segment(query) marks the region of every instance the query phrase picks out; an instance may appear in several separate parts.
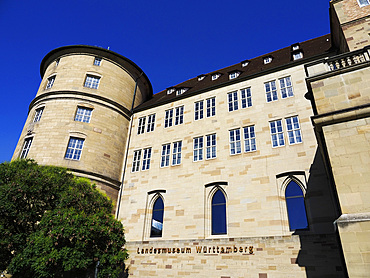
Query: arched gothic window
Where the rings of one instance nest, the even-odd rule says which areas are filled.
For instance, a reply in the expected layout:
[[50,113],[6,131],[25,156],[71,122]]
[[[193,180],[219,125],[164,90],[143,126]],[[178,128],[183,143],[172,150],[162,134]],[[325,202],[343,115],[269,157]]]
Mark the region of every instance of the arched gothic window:
[[163,223],[164,204],[162,198],[160,197],[159,196],[155,202],[154,201],[152,217],[151,228],[150,237],[162,237]]
[[216,235],[225,234],[227,233],[226,220],[226,201],[225,197],[223,193],[219,188],[215,193],[212,198],[212,212],[211,210],[212,216],[212,235]]
[[289,222],[290,230],[307,229],[308,225],[305,205],[303,192],[300,186],[296,182],[292,180],[287,186],[285,192],[286,203]]

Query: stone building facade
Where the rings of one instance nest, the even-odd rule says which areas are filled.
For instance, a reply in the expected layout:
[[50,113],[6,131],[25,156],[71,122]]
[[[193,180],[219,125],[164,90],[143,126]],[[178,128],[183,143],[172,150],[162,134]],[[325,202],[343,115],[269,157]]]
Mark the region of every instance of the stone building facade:
[[65,166],[78,175],[90,178],[117,203],[116,217],[125,225],[127,245],[130,256],[127,265],[131,277],[367,277],[370,272],[369,179],[369,127],[370,67],[369,34],[370,2],[366,0],[332,0],[330,4],[331,34],[303,42],[298,42],[279,50],[212,72],[198,76],[153,95],[149,79],[134,63],[118,54],[100,48],[84,46],[63,47],[50,52],[41,63],[42,82],[36,97],[31,103],[29,115],[13,157],[32,157],[40,163]]

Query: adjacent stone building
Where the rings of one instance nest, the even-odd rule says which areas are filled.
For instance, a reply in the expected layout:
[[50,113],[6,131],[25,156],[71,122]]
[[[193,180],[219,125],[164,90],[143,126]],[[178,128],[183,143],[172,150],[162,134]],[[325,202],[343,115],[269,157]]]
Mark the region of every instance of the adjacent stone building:
[[87,46],[66,46],[50,52],[41,63],[42,84],[30,107],[29,115],[13,158],[32,157],[40,163],[65,166],[78,175],[90,178],[117,203],[116,217],[125,225],[127,245],[130,255],[127,265],[131,277],[368,277],[370,270],[369,134],[370,60],[369,34],[370,30],[370,2],[366,0],[333,0],[330,4],[331,34],[303,42],[298,42],[279,50],[212,72],[203,74],[153,95],[149,79],[132,61],[108,50]]

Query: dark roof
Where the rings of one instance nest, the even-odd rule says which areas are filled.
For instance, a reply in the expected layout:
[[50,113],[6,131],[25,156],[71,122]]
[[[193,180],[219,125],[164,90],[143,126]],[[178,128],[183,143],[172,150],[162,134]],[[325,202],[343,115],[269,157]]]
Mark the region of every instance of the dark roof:
[[[331,38],[330,34],[303,42],[292,44],[295,45],[299,45],[299,49],[303,54],[303,58],[293,61],[292,54],[298,51],[292,51],[292,45],[273,52],[251,59],[242,61],[239,63],[228,67],[205,74],[205,78],[198,82],[198,77],[204,75],[202,74],[197,77],[193,78],[171,87],[176,89],[181,88],[190,88],[184,93],[177,96],[175,91],[171,94],[167,94],[167,89],[153,95],[152,98],[135,108],[135,111],[139,111],[170,102],[221,87],[252,78],[261,75],[280,70],[316,59],[326,55],[332,52]],[[239,70],[240,74],[236,79],[229,80],[229,73],[234,72]],[[217,79],[212,81],[211,76],[219,72],[222,75]],[[264,58],[271,57],[274,59],[269,63],[264,65]],[[242,67],[242,63],[248,61],[248,66]]]

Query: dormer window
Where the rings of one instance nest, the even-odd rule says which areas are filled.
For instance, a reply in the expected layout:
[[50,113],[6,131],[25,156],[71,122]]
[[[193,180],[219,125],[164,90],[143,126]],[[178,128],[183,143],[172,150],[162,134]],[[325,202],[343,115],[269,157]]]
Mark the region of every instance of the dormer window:
[[293,60],[297,60],[303,58],[303,54],[300,50],[299,52],[296,52],[292,54],[293,56]]
[[173,93],[176,89],[172,87],[167,89],[167,93],[168,95]]
[[268,64],[271,63],[273,59],[272,56],[267,56],[269,57],[265,57],[264,60],[264,64]]
[[235,71],[230,73],[229,74],[229,78],[230,80],[233,79],[237,78],[240,74],[240,72],[239,71]]
[[292,51],[299,50],[300,48],[299,44],[296,44],[292,45]]
[[217,79],[222,75],[219,73],[215,73],[217,74],[213,74],[211,80],[212,78],[212,81]]
[[198,77],[198,81],[202,81],[206,76],[207,75],[199,75]]
[[176,95],[180,95],[187,91],[189,88],[181,88],[177,90],[176,91]]
[[241,65],[242,67],[246,67],[249,63],[249,61],[247,60],[243,61],[242,60]]

